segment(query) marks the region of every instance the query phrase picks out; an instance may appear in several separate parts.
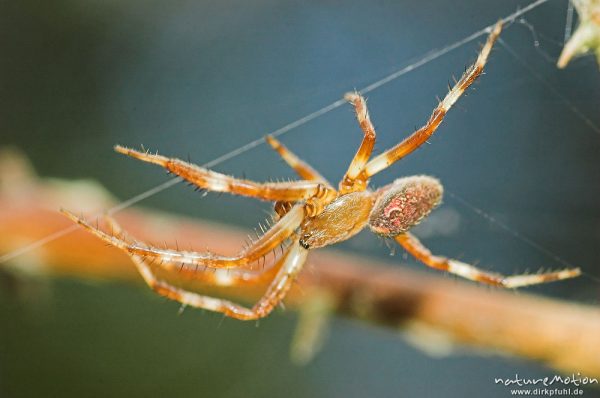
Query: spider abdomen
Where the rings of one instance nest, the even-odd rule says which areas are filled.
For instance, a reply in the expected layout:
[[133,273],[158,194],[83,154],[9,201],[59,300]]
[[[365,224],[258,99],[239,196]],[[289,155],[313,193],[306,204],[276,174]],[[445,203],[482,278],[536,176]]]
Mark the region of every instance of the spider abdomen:
[[443,193],[443,188],[439,180],[428,176],[411,176],[398,179],[391,184],[381,188],[376,193],[376,200],[369,217],[369,226],[374,233],[388,237],[393,237],[405,232],[418,223],[432,211],[441,201]]
[[346,240],[360,232],[367,225],[373,202],[373,193],[369,191],[363,191],[346,194],[338,197],[325,207],[321,213],[304,221],[301,227],[301,235],[300,244],[306,248],[317,248],[322,247]]

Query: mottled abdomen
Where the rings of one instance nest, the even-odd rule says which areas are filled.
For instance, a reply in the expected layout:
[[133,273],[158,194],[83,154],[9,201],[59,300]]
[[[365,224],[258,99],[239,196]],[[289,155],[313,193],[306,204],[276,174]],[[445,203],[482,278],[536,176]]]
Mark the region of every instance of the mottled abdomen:
[[411,176],[396,180],[391,184],[380,189],[376,192],[377,198],[369,217],[369,226],[374,233],[385,236],[395,236],[407,231],[412,227],[417,224],[435,208],[441,201],[443,193],[443,187],[437,179],[427,176]]

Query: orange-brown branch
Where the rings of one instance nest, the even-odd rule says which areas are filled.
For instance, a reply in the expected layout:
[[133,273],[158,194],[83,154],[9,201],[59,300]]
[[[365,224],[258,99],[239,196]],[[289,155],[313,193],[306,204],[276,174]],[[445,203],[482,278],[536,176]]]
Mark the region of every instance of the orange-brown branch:
[[[566,372],[580,372],[589,376],[600,376],[600,310],[591,306],[567,303],[523,293],[482,288],[472,284],[413,271],[397,265],[390,267],[373,260],[326,251],[313,253],[309,260],[309,270],[301,275],[298,285],[302,289],[293,289],[285,303],[293,307],[306,301],[310,292],[323,291],[333,298],[334,309],[338,314],[374,324],[397,328],[413,333],[434,332],[448,341],[536,360]],[[56,188],[36,180],[6,183],[8,178],[0,164],[0,256],[72,224],[56,210],[62,205],[74,207],[73,203],[89,204],[97,208],[109,207],[108,203],[90,203],[90,197],[97,198],[97,193],[89,195],[90,186],[72,183]],[[67,236],[49,243],[41,248],[14,259],[8,266],[19,267],[35,265],[37,270],[53,275],[66,275],[84,278],[122,279],[143,282],[126,253],[110,247],[83,230],[77,230]],[[245,236],[244,232],[198,220],[189,220],[149,211],[125,210],[117,216],[122,225],[141,239],[195,242],[219,252],[234,254]],[[257,297],[258,289],[229,291],[225,293],[250,301]]]

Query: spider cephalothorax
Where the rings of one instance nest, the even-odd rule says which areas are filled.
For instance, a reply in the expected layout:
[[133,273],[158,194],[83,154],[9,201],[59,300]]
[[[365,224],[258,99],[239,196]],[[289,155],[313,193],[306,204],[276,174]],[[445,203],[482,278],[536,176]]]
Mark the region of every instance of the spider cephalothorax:
[[[116,146],[117,151],[147,162],[158,164],[196,186],[206,190],[236,194],[275,202],[276,223],[261,236],[235,256],[223,256],[218,254],[162,249],[127,239],[117,224],[111,220],[113,234],[106,233],[65,210],[66,215],[105,241],[125,251],[130,255],[147,284],[159,294],[187,305],[219,312],[238,319],[257,319],[268,315],[276,305],[282,301],[304,264],[309,250],[327,246],[350,238],[368,225],[373,232],[395,240],[409,253],[428,266],[455,274],[465,278],[497,286],[512,288],[574,277],[580,274],[579,269],[568,269],[543,274],[504,276],[483,271],[471,265],[443,257],[432,255],[409,230],[431,212],[441,201],[443,190],[438,180],[427,176],[416,176],[401,178],[386,186],[375,191],[368,190],[369,178],[406,156],[425,142],[436,130],[447,112],[474,80],[481,74],[492,47],[502,29],[499,22],[491,32],[477,59],[434,110],[426,124],[400,143],[370,160],[376,136],[363,98],[357,93],[348,94],[347,98],[354,106],[359,124],[364,133],[364,138],[346,173],[336,189],[311,167],[297,157],[274,138],[267,136],[267,141],[299,175],[303,180],[289,182],[263,183],[233,178],[180,160]],[[251,309],[229,301],[184,290],[156,277],[151,266],[152,262],[169,272],[179,272],[214,286],[241,286],[269,282],[269,289]],[[266,255],[287,242],[287,248],[272,266],[257,272],[252,267]]]
[[367,190],[347,193],[338,196],[317,215],[305,219],[301,226],[299,243],[306,249],[324,247],[350,238],[360,232],[367,224],[374,233],[386,237],[394,237],[409,230],[413,226],[417,224],[433,210],[441,201],[443,188],[437,179],[427,176],[412,176],[399,179],[388,185],[373,192]]

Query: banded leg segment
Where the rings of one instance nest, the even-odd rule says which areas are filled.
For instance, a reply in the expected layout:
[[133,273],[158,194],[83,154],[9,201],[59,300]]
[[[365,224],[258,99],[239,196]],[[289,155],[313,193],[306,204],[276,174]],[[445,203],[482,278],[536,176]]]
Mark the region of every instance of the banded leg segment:
[[254,320],[267,316],[283,299],[291,287],[293,282],[305,263],[308,251],[301,247],[296,240],[286,254],[278,262],[277,266],[279,270],[266,292],[262,297],[251,309],[230,301],[203,295],[185,290],[172,285],[155,277],[148,263],[138,255],[133,255],[132,257],[140,273],[147,284],[159,294],[180,303],[194,307],[222,313],[227,316],[241,320]]
[[243,250],[236,256],[222,256],[211,253],[204,253],[163,249],[139,243],[130,243],[118,237],[107,233],[91,225],[85,220],[65,210],[61,210],[66,216],[106,242],[132,255],[137,255],[147,258],[153,258],[160,263],[179,263],[184,269],[195,271],[197,267],[218,268],[230,268],[252,269],[252,265],[278,247],[293,234],[304,218],[303,205],[296,205],[290,210],[272,227],[262,236],[247,248]]
[[360,146],[351,163],[345,175],[340,182],[340,193],[347,193],[359,190],[361,191],[366,189],[366,179],[358,178],[368,161],[371,155],[376,139],[376,133],[373,125],[370,119],[365,99],[357,93],[350,93],[345,96],[347,100],[354,105],[357,119],[360,126],[364,133],[364,136]]
[[266,141],[281,157],[302,179],[309,181],[317,181],[322,183],[331,189],[333,189],[330,183],[317,171],[307,163],[301,159],[275,138],[269,135],[265,136]]
[[[161,260],[158,265],[163,269],[174,274],[182,275],[210,286],[225,287],[239,287],[248,286],[265,283],[271,281],[279,270],[278,266],[273,266],[259,272],[249,272],[237,269],[213,269],[193,270],[182,267],[182,264],[174,262],[168,262]],[[104,219],[111,228],[113,236],[131,245],[136,238],[127,237],[120,225],[111,217],[105,215]],[[133,260],[142,275],[144,274],[140,268],[139,262],[143,262],[146,267],[156,263],[156,258],[148,258],[134,254],[128,253]],[[275,264],[281,266],[281,263]]]
[[217,192],[225,192],[272,201],[282,201],[293,202],[311,199],[323,199],[332,196],[331,190],[321,183],[314,181],[299,181],[279,183],[259,183],[249,180],[239,179],[203,168],[175,158],[168,158],[164,156],[142,152],[120,146],[115,146],[116,151],[146,162],[152,163],[162,166],[170,172],[201,188]]
[[401,142],[387,151],[379,155],[368,162],[360,176],[360,178],[365,180],[388,167],[399,160],[411,153],[423,144],[431,137],[443,120],[446,114],[464,92],[481,74],[489,56],[493,45],[501,31],[502,25],[500,21],[494,27],[474,64],[468,68],[461,78],[434,110],[426,124]]
[[451,273],[467,279],[491,285],[507,288],[514,288],[550,282],[577,277],[581,274],[580,268],[566,269],[559,271],[540,274],[521,275],[505,276],[481,270],[473,266],[453,259],[449,259],[445,257],[433,255],[416,237],[409,233],[405,233],[395,237],[395,240],[408,252],[419,261],[430,267]]

